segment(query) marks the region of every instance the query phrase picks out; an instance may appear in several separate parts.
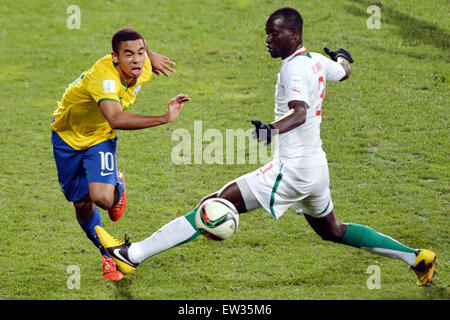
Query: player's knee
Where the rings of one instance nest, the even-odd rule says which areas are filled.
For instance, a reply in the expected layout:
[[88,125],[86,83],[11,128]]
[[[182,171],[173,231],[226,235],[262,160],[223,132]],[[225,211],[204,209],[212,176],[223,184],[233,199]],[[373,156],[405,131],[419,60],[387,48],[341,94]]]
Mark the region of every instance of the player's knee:
[[74,208],[75,206],[76,215],[77,219],[81,221],[88,221],[92,213],[92,201],[88,198],[90,197],[86,197],[79,201],[73,202]]
[[237,183],[236,182],[232,182],[227,185],[220,190],[219,189],[217,197],[223,198],[233,203],[239,213],[242,213],[247,212],[247,209],[241,192]]
[[92,206],[92,202],[88,201],[78,201],[73,203],[76,211],[79,212],[89,211],[90,210]]
[[96,205],[105,210],[107,210],[113,207],[114,203],[114,193],[104,192],[97,192],[90,194],[91,199]]
[[327,229],[321,232],[319,235],[323,240],[328,241],[339,243],[341,243],[345,232],[345,225],[341,224],[329,229]]

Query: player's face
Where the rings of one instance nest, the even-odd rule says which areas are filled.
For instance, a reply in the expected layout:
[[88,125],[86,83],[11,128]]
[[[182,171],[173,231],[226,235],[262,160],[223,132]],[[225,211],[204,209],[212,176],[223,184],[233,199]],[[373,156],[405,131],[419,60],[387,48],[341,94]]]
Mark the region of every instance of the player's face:
[[273,58],[280,58],[284,59],[294,53],[298,46],[298,35],[296,35],[296,30],[293,30],[285,26],[284,25],[283,17],[273,17],[268,20],[266,24],[266,44],[269,52]]
[[112,53],[113,60],[120,73],[127,79],[131,79],[138,78],[142,73],[145,61],[145,47],[144,42],[140,39],[136,40],[124,41],[120,43],[119,48],[119,54]]

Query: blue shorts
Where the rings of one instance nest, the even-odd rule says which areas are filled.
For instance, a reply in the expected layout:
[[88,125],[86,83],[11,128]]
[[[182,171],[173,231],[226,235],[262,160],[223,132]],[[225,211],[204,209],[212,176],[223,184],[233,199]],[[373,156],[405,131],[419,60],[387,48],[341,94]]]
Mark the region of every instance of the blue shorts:
[[89,183],[94,182],[106,183],[114,185],[118,184],[117,171],[117,161],[116,157],[117,143],[117,138],[111,139],[95,145],[85,150],[78,150],[74,149],[64,142],[58,134],[52,131],[51,141],[53,146],[53,151],[58,173],[58,179],[67,200],[71,202],[75,202],[81,200],[85,195],[89,193]]

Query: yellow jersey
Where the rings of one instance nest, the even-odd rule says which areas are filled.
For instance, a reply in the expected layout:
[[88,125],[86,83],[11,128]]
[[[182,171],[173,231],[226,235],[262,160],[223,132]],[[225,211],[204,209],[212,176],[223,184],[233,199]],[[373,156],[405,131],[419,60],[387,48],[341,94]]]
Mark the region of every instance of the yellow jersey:
[[124,110],[128,109],[134,102],[137,94],[141,88],[142,84],[150,80],[152,73],[152,69],[150,59],[146,57],[142,73],[137,79],[134,85],[128,86],[121,81],[119,74],[114,65],[111,55],[107,55],[99,60],[87,71],[83,72],[79,78],[69,85],[65,92],[61,101],[57,103],[57,109],[53,112],[52,116],[54,120],[50,126],[68,145],[77,150],[83,150],[102,142],[116,137],[116,130],[113,130],[106,119],[103,115],[98,105],[103,100],[111,100],[119,102]]

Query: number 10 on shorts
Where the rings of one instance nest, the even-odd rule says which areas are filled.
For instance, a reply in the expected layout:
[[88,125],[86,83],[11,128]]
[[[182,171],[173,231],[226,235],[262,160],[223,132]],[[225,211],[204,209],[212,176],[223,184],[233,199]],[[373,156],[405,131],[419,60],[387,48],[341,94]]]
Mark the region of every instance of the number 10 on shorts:
[[101,162],[101,170],[113,171],[114,169],[114,165],[115,161],[114,156],[111,152],[104,152],[100,151],[99,154],[100,154]]

